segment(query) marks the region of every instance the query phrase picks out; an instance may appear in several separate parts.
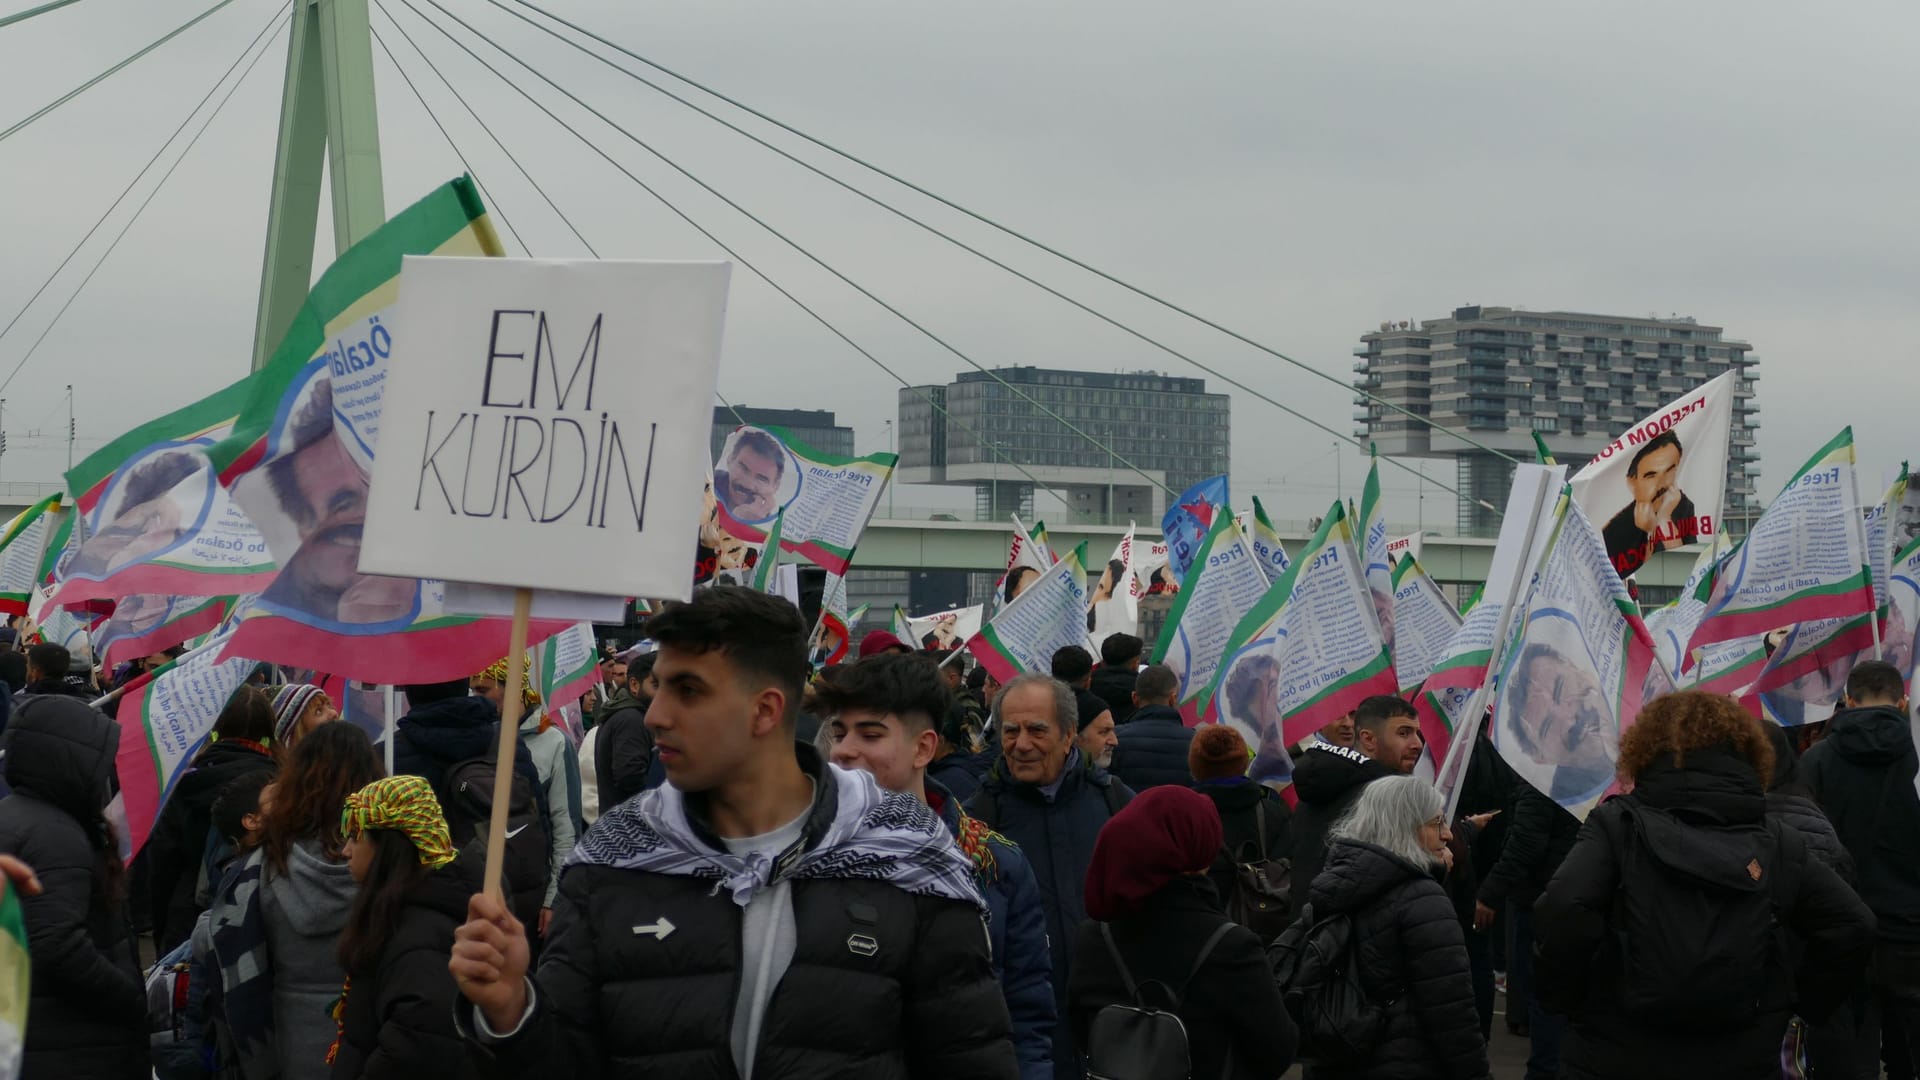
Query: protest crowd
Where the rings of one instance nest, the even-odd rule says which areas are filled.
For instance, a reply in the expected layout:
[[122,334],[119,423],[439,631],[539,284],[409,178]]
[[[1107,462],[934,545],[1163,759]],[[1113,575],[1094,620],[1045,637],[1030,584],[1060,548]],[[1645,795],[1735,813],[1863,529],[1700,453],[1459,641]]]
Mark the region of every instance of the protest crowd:
[[[1485,586],[1450,599],[1410,553],[1390,556],[1376,464],[1357,508],[1336,502],[1291,555],[1259,506],[1237,515],[1221,475],[1178,497],[1154,543],[1130,529],[1104,565],[1015,519],[1005,572],[988,603],[861,627],[844,576],[896,458],[819,455],[783,430],[741,427],[709,461],[701,416],[678,536],[640,536],[666,600],[614,599],[641,639],[611,648],[588,615],[538,608],[523,581],[511,616],[382,560],[381,464],[354,426],[400,405],[364,399],[373,341],[402,358],[413,317],[383,322],[404,255],[489,249],[479,198],[456,182],[378,229],[322,278],[271,365],[74,467],[67,488],[4,528],[0,580],[32,582],[25,595],[0,593],[0,1065],[32,1080],[605,1077],[1489,1079],[1496,1024],[1529,1047],[1525,1078],[1903,1078],[1920,1066],[1920,794],[1911,698],[1920,551],[1904,472],[1881,501],[1861,503],[1848,431],[1819,451],[1736,544],[1713,532],[1720,507],[1678,464],[1717,411],[1690,405],[1662,436],[1574,471],[1550,460],[1519,464]],[[1618,568],[1698,546],[1696,570],[1673,604],[1641,605]],[[1155,639],[1141,637],[1140,598],[1178,597]],[[616,577],[629,571],[552,551],[560,570]],[[826,572],[818,600],[794,586],[801,561]]]

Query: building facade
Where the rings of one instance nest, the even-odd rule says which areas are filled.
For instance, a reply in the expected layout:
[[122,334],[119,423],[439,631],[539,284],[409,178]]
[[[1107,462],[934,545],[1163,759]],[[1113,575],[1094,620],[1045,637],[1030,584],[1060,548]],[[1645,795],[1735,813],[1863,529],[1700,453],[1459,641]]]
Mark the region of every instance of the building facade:
[[821,410],[774,409],[745,406],[716,406],[713,411],[713,419],[710,452],[717,463],[727,436],[739,426],[776,426],[784,429],[813,449],[843,456],[854,455],[854,432],[852,428],[837,425],[833,411]]
[[[1484,446],[1522,460],[1532,460],[1536,430],[1563,461],[1580,461],[1597,453],[1633,423],[1714,376],[1738,370],[1725,517],[1739,529],[1760,511],[1755,495],[1760,459],[1756,449],[1758,361],[1748,344],[1689,317],[1635,317],[1468,306],[1439,319],[1384,323],[1355,349],[1356,435],[1373,441],[1383,455],[1454,458],[1459,491],[1458,526],[1464,534],[1491,534],[1499,522],[1494,508],[1505,504],[1513,463],[1434,428],[1460,430]],[[1425,423],[1391,409],[1387,403],[1406,409]]]
[[951,384],[904,388],[899,392],[899,482],[967,485],[976,491],[976,518],[1003,521],[1011,513],[1031,513],[1034,484],[1062,494],[1077,521],[1159,521],[1168,504],[1167,488],[1176,494],[1202,479],[1229,470],[1230,402],[1227,394],[1207,394],[1204,380],[1149,372],[1103,373],[1023,366],[959,374]]

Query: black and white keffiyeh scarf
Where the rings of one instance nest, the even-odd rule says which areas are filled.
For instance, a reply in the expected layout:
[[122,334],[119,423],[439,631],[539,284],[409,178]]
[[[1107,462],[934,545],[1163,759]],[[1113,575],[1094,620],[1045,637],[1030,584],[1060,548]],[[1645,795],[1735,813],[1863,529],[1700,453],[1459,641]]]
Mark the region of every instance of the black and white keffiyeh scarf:
[[689,819],[684,795],[669,784],[651,789],[603,814],[574,849],[567,865],[590,865],[712,880],[715,893],[724,890],[743,908],[755,894],[777,879],[859,879],[885,881],[908,893],[969,902],[985,913],[987,908],[973,880],[972,867],[935,813],[911,795],[880,790],[869,773],[824,766],[813,778],[817,784],[835,784],[833,820],[822,828],[810,827],[794,846],[772,858],[756,852],[741,857],[703,843]]

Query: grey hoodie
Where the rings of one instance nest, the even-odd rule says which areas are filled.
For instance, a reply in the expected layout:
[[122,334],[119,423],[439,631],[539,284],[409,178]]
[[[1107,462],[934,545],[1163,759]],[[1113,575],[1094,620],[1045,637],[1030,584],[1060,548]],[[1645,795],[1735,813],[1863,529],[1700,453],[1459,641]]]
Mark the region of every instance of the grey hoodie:
[[346,975],[336,956],[337,941],[358,888],[346,862],[327,859],[316,842],[304,840],[291,850],[285,875],[266,869],[262,908],[272,962],[275,1029],[282,1080],[328,1080],[331,1070],[324,1059],[338,1029],[328,1010],[339,995]]

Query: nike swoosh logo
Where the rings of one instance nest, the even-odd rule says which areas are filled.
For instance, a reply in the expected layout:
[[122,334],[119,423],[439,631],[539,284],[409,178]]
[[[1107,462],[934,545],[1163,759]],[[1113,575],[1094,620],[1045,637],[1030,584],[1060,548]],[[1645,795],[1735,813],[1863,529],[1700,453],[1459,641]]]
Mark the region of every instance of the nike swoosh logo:
[[527,829],[529,825],[524,824],[517,828],[509,830],[505,833],[505,838],[510,839],[516,836]]

